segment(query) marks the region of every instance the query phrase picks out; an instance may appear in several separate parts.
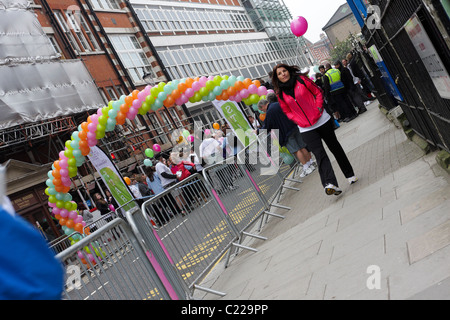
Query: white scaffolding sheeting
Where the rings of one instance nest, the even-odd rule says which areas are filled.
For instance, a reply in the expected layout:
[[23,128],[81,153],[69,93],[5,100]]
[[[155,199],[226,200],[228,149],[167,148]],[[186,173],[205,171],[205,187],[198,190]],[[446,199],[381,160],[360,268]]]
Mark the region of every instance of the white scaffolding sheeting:
[[94,81],[81,60],[61,60],[43,30],[33,11],[28,8],[28,1],[24,0],[15,1],[5,0],[0,0],[0,130],[28,123],[43,121],[95,109],[104,106],[103,100],[99,93]]

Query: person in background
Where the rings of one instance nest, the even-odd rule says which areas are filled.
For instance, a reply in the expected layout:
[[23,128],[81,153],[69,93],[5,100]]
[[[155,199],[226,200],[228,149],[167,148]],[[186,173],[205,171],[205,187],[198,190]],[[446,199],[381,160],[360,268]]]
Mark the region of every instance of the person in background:
[[327,195],[339,195],[343,192],[339,187],[337,179],[330,160],[324,147],[322,141],[326,143],[329,149],[334,155],[339,166],[351,185],[357,181],[353,168],[335,134],[332,117],[323,109],[323,94],[321,89],[307,77],[303,75],[296,75],[299,71],[298,67],[284,64],[279,64],[274,67],[273,82],[275,91],[278,97],[278,100],[283,111],[291,121],[295,122],[299,127],[304,141],[315,156],[317,163],[322,185]]
[[335,68],[340,71],[342,76],[342,80],[346,89],[348,97],[355,107],[358,108],[358,114],[361,114],[367,111],[364,102],[369,100],[364,96],[359,94],[357,90],[357,86],[354,82],[353,76],[350,70],[343,65],[341,61],[336,61]]
[[286,146],[289,152],[296,157],[303,167],[302,173],[300,175],[302,178],[309,175],[316,169],[312,161],[311,153],[306,149],[307,145],[303,140],[300,132],[298,126],[287,117],[281,108],[277,100],[275,93],[270,93],[266,96],[268,100],[263,99],[258,102],[258,109],[267,114],[264,126],[261,128],[270,131],[275,129],[279,130],[278,138],[280,146]]
[[[100,212],[101,216],[104,216],[109,214],[110,212],[111,211],[107,202],[102,196],[100,193],[95,193],[94,196],[94,200],[97,208]],[[105,219],[108,222],[112,220],[114,218],[110,216]]]
[[[326,72],[323,78],[324,92],[331,109],[335,111],[335,117],[340,121],[348,122],[354,120],[358,115],[349,98],[347,94],[347,89],[344,84],[341,73],[338,69],[333,69],[330,64],[326,64]],[[337,110],[338,114],[336,114]]]

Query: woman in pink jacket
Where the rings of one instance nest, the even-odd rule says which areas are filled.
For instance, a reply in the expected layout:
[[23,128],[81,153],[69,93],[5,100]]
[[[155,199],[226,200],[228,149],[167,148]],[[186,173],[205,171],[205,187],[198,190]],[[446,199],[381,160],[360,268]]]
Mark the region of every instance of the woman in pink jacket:
[[356,183],[357,179],[345,152],[337,139],[334,131],[333,118],[323,109],[323,92],[316,84],[307,77],[299,73],[299,68],[295,66],[289,66],[285,64],[279,64],[273,68],[272,83],[282,109],[289,119],[297,124],[304,140],[310,150],[314,155],[316,159],[322,184],[327,195],[338,195],[343,192],[340,188],[329,158],[323,145],[322,140],[326,143],[329,149],[335,157],[342,171],[350,184]]

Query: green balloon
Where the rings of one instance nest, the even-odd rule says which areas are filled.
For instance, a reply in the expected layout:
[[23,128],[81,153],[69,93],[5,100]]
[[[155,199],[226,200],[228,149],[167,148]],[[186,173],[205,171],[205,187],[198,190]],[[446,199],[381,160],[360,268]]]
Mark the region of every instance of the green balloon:
[[214,82],[210,80],[208,80],[205,85],[205,86],[209,91],[213,90],[216,86]]
[[154,154],[153,150],[149,148],[148,147],[145,151],[145,155],[150,158],[153,158]]
[[191,133],[187,130],[183,130],[182,134],[183,134],[184,137],[188,137],[190,134]]
[[198,92],[203,96],[207,96],[209,94],[209,90],[205,87],[202,87]]

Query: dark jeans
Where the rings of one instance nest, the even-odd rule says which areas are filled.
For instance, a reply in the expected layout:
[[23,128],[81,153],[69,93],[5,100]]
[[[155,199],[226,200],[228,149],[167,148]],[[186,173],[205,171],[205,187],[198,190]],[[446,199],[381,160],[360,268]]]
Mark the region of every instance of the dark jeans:
[[348,178],[354,176],[354,172],[345,152],[336,137],[333,124],[334,120],[330,119],[328,122],[320,127],[310,131],[302,132],[303,139],[315,157],[317,162],[322,185],[325,186],[330,183],[339,186],[329,158],[323,145],[322,140],[324,141],[329,149],[335,157],[345,177]]
[[356,116],[357,113],[345,91],[341,91],[343,92],[333,94],[331,98],[333,105],[333,109],[339,112],[341,119],[350,118],[354,116]]

